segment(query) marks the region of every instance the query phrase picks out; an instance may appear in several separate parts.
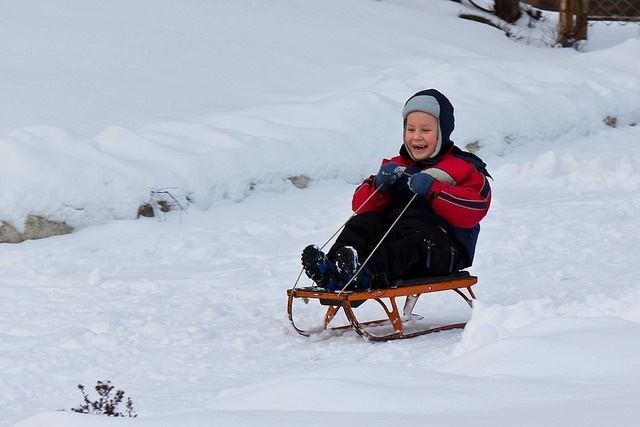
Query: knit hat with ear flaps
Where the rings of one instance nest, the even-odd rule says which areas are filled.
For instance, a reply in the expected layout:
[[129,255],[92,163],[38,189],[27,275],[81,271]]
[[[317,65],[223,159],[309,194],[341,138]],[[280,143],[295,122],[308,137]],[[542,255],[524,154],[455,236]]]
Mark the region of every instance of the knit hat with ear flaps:
[[[407,116],[412,112],[419,111],[430,114],[438,119],[438,138],[436,148],[429,159],[436,159],[441,155],[448,152],[453,144],[449,137],[454,129],[454,108],[450,101],[441,93],[435,89],[428,89],[418,92],[408,99],[402,111],[405,127]],[[410,152],[404,143],[400,151],[401,155],[411,156]]]

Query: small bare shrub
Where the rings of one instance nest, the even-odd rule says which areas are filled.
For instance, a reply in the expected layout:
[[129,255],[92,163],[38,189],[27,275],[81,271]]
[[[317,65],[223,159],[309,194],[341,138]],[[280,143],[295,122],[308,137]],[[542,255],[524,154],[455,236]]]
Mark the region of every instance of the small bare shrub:
[[[189,194],[181,194],[180,190],[173,187],[169,188],[159,189],[151,189],[150,194],[149,201],[139,206],[137,213],[137,218],[144,217],[157,217],[162,221],[162,215],[165,213],[176,210],[187,213],[187,205],[191,202]],[[178,196],[174,195],[174,192],[178,194]]]
[[118,407],[124,401],[124,391],[120,390],[113,392],[114,388],[109,381],[97,381],[95,389],[98,394],[98,399],[92,402],[85,390],[84,386],[80,384],[77,386],[83,395],[84,401],[79,407],[70,409],[78,413],[110,416],[117,417],[138,417],[134,410],[132,402],[130,398],[126,399],[124,411],[120,411]]

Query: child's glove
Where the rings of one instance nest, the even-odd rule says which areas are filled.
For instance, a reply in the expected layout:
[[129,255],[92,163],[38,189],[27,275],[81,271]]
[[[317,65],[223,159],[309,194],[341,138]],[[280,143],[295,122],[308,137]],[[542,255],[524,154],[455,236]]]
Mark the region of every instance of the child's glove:
[[417,173],[409,177],[408,181],[408,185],[411,190],[412,191],[422,197],[426,197],[435,179],[430,175],[424,172],[420,172],[422,173]]
[[403,169],[394,162],[390,162],[382,165],[379,170],[374,180],[374,184],[377,189],[384,191],[391,187],[403,173]]

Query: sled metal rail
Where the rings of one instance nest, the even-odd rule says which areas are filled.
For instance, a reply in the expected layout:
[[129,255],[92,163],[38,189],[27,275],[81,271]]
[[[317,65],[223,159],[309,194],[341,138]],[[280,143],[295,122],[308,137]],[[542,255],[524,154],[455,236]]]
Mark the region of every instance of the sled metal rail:
[[[464,271],[453,275],[396,282],[393,287],[376,290],[331,292],[317,287],[295,288],[287,290],[288,299],[287,310],[289,319],[294,329],[300,334],[306,336],[328,329],[332,330],[353,329],[361,336],[372,341],[383,341],[408,338],[435,332],[464,327],[467,323],[458,323],[428,328],[410,332],[405,331],[405,324],[418,316],[412,313],[419,297],[423,294],[451,290],[460,295],[470,307],[476,298],[471,287],[477,283],[477,278]],[[293,316],[293,304],[296,299],[300,299],[307,303],[313,299],[317,299],[321,305],[328,306],[323,322],[319,327],[309,330],[303,330],[296,325]],[[374,300],[381,305],[387,317],[379,320],[360,322],[357,317],[354,310],[368,300]],[[329,325],[341,308],[349,321],[349,325],[329,328]],[[379,334],[374,334],[375,326],[391,325],[394,332]],[[406,298],[401,312],[395,299],[399,297]],[[387,299],[388,303],[382,300]]]

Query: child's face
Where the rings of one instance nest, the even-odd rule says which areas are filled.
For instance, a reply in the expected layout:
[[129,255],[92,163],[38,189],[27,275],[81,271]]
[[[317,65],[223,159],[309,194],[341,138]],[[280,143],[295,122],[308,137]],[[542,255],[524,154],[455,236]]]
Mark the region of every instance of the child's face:
[[404,134],[404,141],[408,150],[416,161],[421,161],[430,157],[434,152],[437,144],[438,122],[435,117],[427,113],[417,111],[408,114]]

